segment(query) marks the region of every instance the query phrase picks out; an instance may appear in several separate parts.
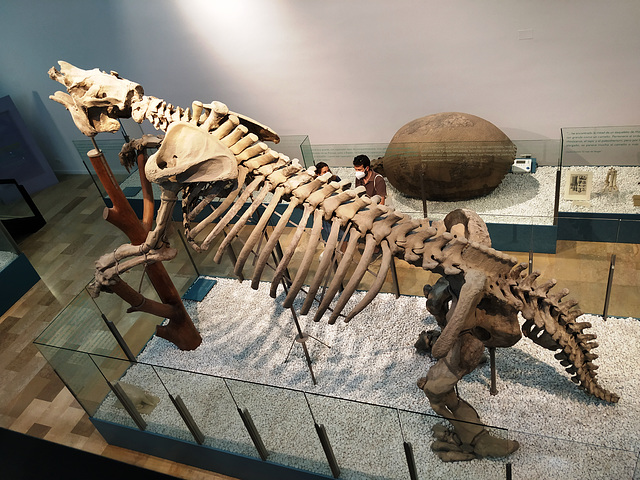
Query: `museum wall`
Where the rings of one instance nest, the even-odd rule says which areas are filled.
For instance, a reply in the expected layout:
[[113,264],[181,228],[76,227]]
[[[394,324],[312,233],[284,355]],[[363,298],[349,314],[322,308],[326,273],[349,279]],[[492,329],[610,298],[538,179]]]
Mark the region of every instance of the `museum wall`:
[[444,111],[464,111],[490,120],[513,139],[559,139],[561,127],[640,124],[639,2],[635,0],[604,2],[597,0],[530,1],[472,0],[322,1],[206,0],[58,0],[3,1],[0,25],[2,72],[0,76],[0,96],[10,95],[57,173],[85,172],[71,140],[81,138],[64,109],[47,98],[60,86],[47,77],[46,71],[61,58],[80,67],[113,70],[143,85],[147,93],[186,107],[194,100],[222,100],[231,107],[271,126],[282,135],[308,134],[312,144],[387,143],[399,127],[417,117]]

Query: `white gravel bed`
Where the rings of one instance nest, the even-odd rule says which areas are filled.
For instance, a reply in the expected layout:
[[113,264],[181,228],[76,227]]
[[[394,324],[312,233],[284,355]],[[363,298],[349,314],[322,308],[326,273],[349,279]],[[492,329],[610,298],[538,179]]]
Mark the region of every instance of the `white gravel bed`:
[[[331,475],[311,419],[325,425],[344,478],[409,478],[401,439],[412,442],[420,478],[504,478],[505,461],[513,463],[513,478],[632,478],[640,445],[640,390],[638,379],[640,324],[637,319],[602,318],[587,314],[580,319],[593,323],[592,333],[598,334],[599,380],[602,386],[621,395],[620,402],[612,406],[584,394],[571,381],[552,353],[524,338],[514,347],[497,351],[498,396],[489,396],[490,369],[486,363],[459,382],[459,395],[475,407],[484,423],[507,429],[495,433],[518,440],[522,447],[506,460],[483,460],[444,464],[430,450],[430,427],[437,421],[423,392],[416,387],[417,378],[424,376],[433,362],[412,347],[420,331],[437,326],[426,310],[424,298],[380,294],[369,307],[348,324],[313,323],[311,316],[298,317],[304,331],[331,347],[312,339],[307,342],[318,384],[313,386],[300,344],[292,342],[297,332],[290,311],[282,309],[283,292],[275,301],[269,297],[267,283],[252,291],[248,282],[221,278],[202,303],[186,301],[187,308],[203,337],[203,344],[193,352],[183,352],[163,339],[154,337],[140,355],[138,361],[167,368],[155,368],[140,364],[129,368],[122,381],[147,389],[162,400],[149,415],[143,415],[151,431],[191,441],[191,437],[165,393],[158,375],[172,394],[181,396],[205,435],[207,445],[242,454],[258,457],[235,408],[248,408],[270,454],[269,461]],[[95,416],[128,424],[123,409],[115,408],[115,397],[109,395]],[[191,372],[228,377],[228,381]],[[354,403],[348,399],[392,408]],[[362,293],[357,293],[350,306],[355,305]],[[268,385],[295,389],[282,390]]]
[[[508,173],[498,187],[487,196],[469,200],[452,202],[428,201],[428,217],[434,219],[441,219],[449,212],[458,208],[466,208],[478,212],[486,223],[498,223],[546,225],[553,224],[557,166],[539,166],[535,173],[529,174]],[[640,207],[634,207],[632,196],[640,193],[640,167],[615,167],[618,172],[617,181],[619,192],[603,193],[607,173],[610,167],[566,167],[562,168],[559,211],[564,212],[597,213],[620,213],[629,214],[640,213]],[[564,183],[568,171],[593,171],[593,188],[590,202],[572,202],[564,199]],[[401,193],[387,181],[388,200],[387,204],[414,217],[419,218],[423,216],[422,200],[410,198]],[[334,169],[334,173],[345,179],[353,179],[353,168],[342,167]]]
[[[555,189],[556,167],[538,167],[535,173],[529,174],[520,174],[508,173],[498,187],[488,195],[470,200],[446,202],[438,201],[428,201],[427,209],[429,218],[434,219],[441,219],[451,211],[460,208],[465,208],[473,210],[480,214],[485,221],[493,223],[526,224],[553,224]],[[387,180],[387,187],[388,199],[387,204],[416,218],[423,218],[423,207],[422,200],[410,198],[400,192]],[[335,171],[343,179],[353,179],[353,168],[340,168]]]
[[19,256],[13,252],[5,251],[0,251],[0,271],[7,267],[10,264]]

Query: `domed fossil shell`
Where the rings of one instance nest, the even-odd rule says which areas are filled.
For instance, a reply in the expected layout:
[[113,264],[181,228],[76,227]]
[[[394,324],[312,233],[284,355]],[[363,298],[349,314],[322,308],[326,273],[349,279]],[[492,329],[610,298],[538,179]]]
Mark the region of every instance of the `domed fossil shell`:
[[384,174],[393,186],[406,195],[416,198],[425,198],[429,200],[452,201],[465,200],[487,195],[499,185],[513,163],[516,155],[516,147],[507,136],[493,124],[477,116],[456,112],[446,112],[427,116],[411,121],[399,129],[391,141],[382,160]]

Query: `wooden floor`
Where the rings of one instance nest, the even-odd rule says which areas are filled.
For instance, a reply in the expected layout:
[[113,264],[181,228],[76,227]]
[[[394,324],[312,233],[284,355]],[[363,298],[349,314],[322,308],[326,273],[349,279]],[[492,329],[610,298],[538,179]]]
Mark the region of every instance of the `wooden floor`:
[[83,410],[32,343],[35,338],[75,295],[82,290],[91,278],[94,261],[102,254],[125,242],[125,237],[116,229],[101,219],[104,206],[89,176],[71,176],[62,179],[59,184],[35,195],[33,199],[48,223],[44,228],[20,242],[20,247],[42,279],[0,319],[0,427],[6,428],[185,479],[224,479],[229,477],[117,447],[108,445],[96,430]]
[[[126,242],[124,235],[102,219],[103,204],[89,176],[70,176],[61,179],[59,184],[34,195],[34,200],[47,221],[45,227],[20,242],[20,246],[42,279],[0,319],[0,426],[31,435],[182,478],[203,479],[230,478],[181,464],[108,445],[91,424],[87,416],[32,343],[53,318],[83,289],[92,276],[93,264],[98,257]],[[601,312],[611,253],[617,254],[616,273],[610,315],[640,316],[640,247],[636,244],[596,244],[581,242],[558,242],[558,253],[554,255],[535,255],[534,266],[544,272],[544,277],[557,277],[560,285],[570,288],[585,310],[594,313]],[[429,280],[426,272],[399,263],[401,293],[421,295],[423,284]],[[186,268],[187,260],[183,258],[182,262],[167,268],[173,271]],[[223,263],[218,270],[221,275],[230,273],[230,264]],[[521,261],[528,261],[528,254],[516,254]]]

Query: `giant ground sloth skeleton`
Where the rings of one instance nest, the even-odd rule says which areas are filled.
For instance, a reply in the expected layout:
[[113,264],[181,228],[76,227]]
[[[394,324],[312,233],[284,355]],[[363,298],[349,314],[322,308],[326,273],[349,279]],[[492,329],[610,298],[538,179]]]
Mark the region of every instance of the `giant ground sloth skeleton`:
[[[290,284],[284,305],[289,308],[305,283],[309,285],[301,312],[308,315],[335,258],[339,260],[326,290],[314,312],[314,321],[319,321],[329,309],[329,323],[335,322],[363,277],[377,247],[382,251],[381,267],[368,293],[344,318],[348,322],[371,302],[382,286],[394,256],[442,276],[434,286],[425,286],[427,306],[443,330],[430,351],[438,361],[419,383],[436,412],[451,421],[455,433],[435,447],[442,459],[455,460],[507,455],[518,448],[517,442],[492,437],[481,425],[476,411],[459,397],[454,389],[460,379],[477,367],[485,347],[510,347],[521,338],[517,314],[521,312],[525,320],[521,332],[538,344],[553,351],[575,383],[586,392],[608,402],[616,402],[619,397],[601,387],[596,379],[595,335],[582,333],[590,324],[576,321],[581,313],[573,300],[564,300],[569,291],[550,292],[556,281],[537,285],[538,273],[525,274],[526,264],[518,264],[514,258],[491,248],[486,226],[476,213],[457,209],[440,222],[416,221],[394,210],[371,201],[360,188],[345,190],[345,183],[328,182],[328,176],[320,177],[262,143],[280,140],[273,130],[247,117],[230,111],[225,104],[195,102],[187,109],[172,106],[161,99],[144,95],[142,86],[97,69],[86,71],[60,61],[61,70],[50,69],[49,77],[65,85],[68,93],[58,91],[51,98],[67,107],[80,131],[91,137],[100,132],[120,130],[118,118],[131,117],[139,123],[146,119],[166,134],[157,152],[143,165],[147,180],[159,184],[162,194],[155,228],[149,231],[144,243],[124,245],[96,261],[95,293],[115,290],[123,282],[118,275],[137,265],[170,260],[175,254],[166,241],[166,232],[175,203],[181,198],[186,238],[195,251],[207,250],[218,235],[225,235],[213,259],[219,262],[228,245],[261,207],[263,211],[237,258],[234,271],[242,280],[244,265],[252,254],[257,256],[251,286],[257,290],[264,269],[295,208],[302,209],[302,218],[275,268],[270,291],[273,298],[311,218],[310,236],[301,264]],[[320,237],[323,219],[332,225],[322,258],[312,279],[307,277]],[[280,202],[289,203],[264,245],[263,232]],[[359,245],[364,242],[364,250],[336,303],[332,304],[341,288]],[[345,254],[339,254],[339,230],[349,232]],[[215,199],[221,203],[198,224],[195,220]],[[244,212],[234,224],[230,223],[245,206]]]

